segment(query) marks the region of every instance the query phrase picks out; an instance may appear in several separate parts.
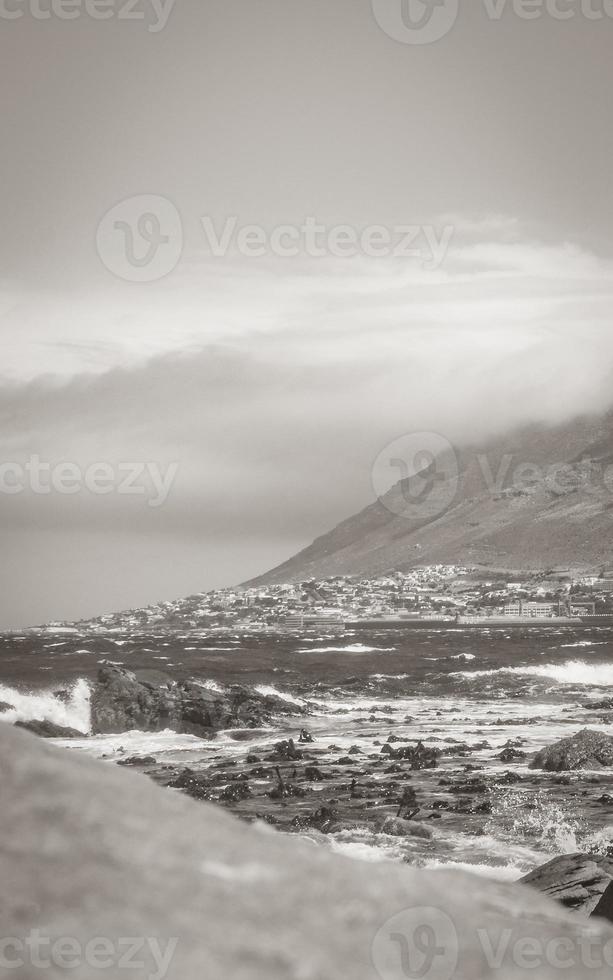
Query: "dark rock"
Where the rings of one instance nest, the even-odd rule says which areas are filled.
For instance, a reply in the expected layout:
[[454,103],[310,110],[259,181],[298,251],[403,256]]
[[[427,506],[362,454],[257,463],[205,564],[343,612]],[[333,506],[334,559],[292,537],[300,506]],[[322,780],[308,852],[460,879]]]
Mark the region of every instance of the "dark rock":
[[47,720],[37,720],[35,721],[19,721],[15,723],[15,727],[23,729],[43,738],[76,739],[80,739],[85,737],[84,733],[72,728],[59,726]]
[[295,798],[304,798],[307,794],[303,788],[291,782],[288,783],[280,784],[268,792],[267,795],[270,799],[276,800],[294,797]]
[[249,764],[256,764],[261,762],[261,758],[254,754],[250,754],[246,757],[246,762]]
[[139,756],[133,756],[122,760],[118,760],[117,764],[121,766],[130,766],[149,765],[156,764],[156,759],[151,756],[137,757]]
[[267,757],[267,761],[297,761],[302,759],[303,755],[301,751],[297,749],[293,739],[289,739],[275,744],[273,753]]
[[214,798],[212,781],[206,775],[195,773],[191,769],[187,769],[174,780],[168,784],[170,788],[180,789],[187,795],[194,799],[201,800],[210,800]]
[[506,764],[525,759],[528,755],[523,751],[511,748],[506,748],[496,757]]
[[585,729],[576,735],[562,740],[538,753],[530,765],[531,769],[541,769],[552,772],[575,771],[573,770],[607,768],[613,766],[613,737],[600,732]]
[[293,825],[300,828],[313,828],[325,834],[329,832],[331,827],[338,822],[338,816],[337,811],[331,806],[325,805],[309,814],[302,814],[295,818]]
[[205,737],[213,735],[217,730],[232,728],[257,728],[267,725],[275,715],[306,714],[306,709],[277,697],[259,694],[237,684],[222,691],[212,691],[192,682],[177,683],[160,672],[131,672],[121,667],[106,663],[100,667],[91,695],[92,729],[95,734],[117,733],[137,729],[143,731],[160,731],[168,728],[178,732]]
[[304,774],[306,779],[313,782],[321,781],[327,778],[317,767],[313,766],[307,766],[304,770]]
[[477,778],[472,779],[456,784],[451,788],[451,792],[459,794],[482,794],[488,791],[488,786],[484,781]]
[[223,790],[220,796],[220,801],[223,802],[234,803],[242,801],[251,797],[252,793],[248,783],[244,781],[239,781],[228,786]]
[[11,710],[15,710],[15,706],[12,705],[5,702],[0,701],[0,713],[4,713]]
[[313,743],[314,741],[313,737],[307,730],[303,729],[300,734],[299,738],[299,742],[305,744]]
[[494,779],[496,784],[515,785],[524,781],[523,778],[519,774],[512,771],[507,771]]
[[584,915],[604,917],[613,922],[613,859],[599,855],[575,854],[558,857],[524,877],[521,882],[535,888],[569,908]]

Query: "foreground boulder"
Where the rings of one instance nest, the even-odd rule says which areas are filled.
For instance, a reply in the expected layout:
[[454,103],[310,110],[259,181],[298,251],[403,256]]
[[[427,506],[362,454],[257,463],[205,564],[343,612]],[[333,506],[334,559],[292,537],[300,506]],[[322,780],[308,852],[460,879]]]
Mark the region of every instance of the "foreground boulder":
[[[99,980],[103,975],[134,980],[200,980],[204,977],[244,980],[404,980],[412,975],[441,980],[558,980],[562,974],[576,980],[610,980],[613,929],[596,918],[588,923],[590,962],[585,965],[586,920],[522,885],[501,884],[457,872],[430,872],[388,862],[367,864],[340,856],[315,844],[240,823],[224,811],[159,788],[142,776],[56,747],[6,725],[0,729],[0,837],[3,853],[0,899],[3,935],[13,939],[2,951],[12,968],[0,967],[0,976],[32,978],[41,972],[31,961],[32,941],[43,958],[58,955],[61,965],[47,969],[47,976]],[[572,967],[560,974],[559,955]]]
[[613,858],[596,855],[575,854],[558,857],[523,878],[522,882],[535,888],[569,908],[588,916],[599,916],[613,922]]
[[57,725],[47,720],[35,720],[31,721],[19,721],[15,723],[15,727],[23,729],[43,738],[76,739],[80,739],[85,737],[85,733],[69,727],[65,727]]
[[207,737],[219,730],[231,728],[253,728],[268,724],[274,715],[302,715],[307,713],[303,707],[274,696],[262,695],[238,685],[220,691],[208,689],[191,681],[177,683],[160,672],[149,671],[131,672],[121,667],[106,663],[101,666],[91,694],[92,733],[97,734],[119,733],[132,730],[151,731],[173,730],[180,733]]
[[585,729],[578,734],[562,740],[538,753],[530,765],[531,769],[541,769],[552,772],[572,771],[586,769],[599,769],[613,767],[613,737],[600,732]]

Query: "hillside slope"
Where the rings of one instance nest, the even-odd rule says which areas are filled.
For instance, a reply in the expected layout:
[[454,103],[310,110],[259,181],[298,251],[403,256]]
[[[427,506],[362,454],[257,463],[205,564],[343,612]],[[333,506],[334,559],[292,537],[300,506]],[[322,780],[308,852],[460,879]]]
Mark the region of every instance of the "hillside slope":
[[[260,584],[321,578],[342,574],[373,576],[391,569],[404,570],[417,565],[437,563],[459,563],[506,569],[526,569],[550,567],[596,568],[613,562],[613,411],[601,417],[580,419],[569,425],[551,428],[541,426],[519,431],[487,445],[463,449],[451,458],[440,457],[431,468],[397,483],[387,494],[322,537],[285,563],[248,584]],[[434,476],[430,492],[425,476]],[[415,502],[421,494],[424,500],[418,506]]]

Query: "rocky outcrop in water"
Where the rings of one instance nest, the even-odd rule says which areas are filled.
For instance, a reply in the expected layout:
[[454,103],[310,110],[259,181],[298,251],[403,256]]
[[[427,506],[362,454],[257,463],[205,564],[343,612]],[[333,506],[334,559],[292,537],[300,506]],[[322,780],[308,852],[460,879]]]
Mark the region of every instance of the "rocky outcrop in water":
[[[0,838],[4,845],[0,897],[3,936],[44,938],[44,955],[62,939],[72,969],[51,968],[52,976],[69,975],[78,980],[100,980],[100,943],[102,939],[107,974],[115,979],[200,980],[204,977],[247,980],[404,980],[410,975],[465,980],[559,980],[561,972],[552,955],[561,951],[574,968],[564,973],[574,980],[610,980],[610,967],[605,961],[587,966],[581,960],[586,922],[535,891],[450,871],[427,872],[398,863],[367,864],[341,857],[311,843],[245,826],[221,810],[163,790],[137,774],[70,753],[7,726],[0,726]],[[22,958],[16,976],[32,977],[39,972],[28,958],[30,949],[20,940],[3,951],[8,959]],[[595,956],[613,942],[613,929],[593,919],[590,935]]]
[[151,731],[173,730],[177,732],[205,737],[212,735],[219,730],[231,728],[256,728],[266,724],[276,715],[305,715],[306,709],[284,699],[269,695],[261,695],[237,684],[221,691],[208,689],[191,681],[177,683],[159,672],[131,672],[121,667],[106,663],[101,666],[91,696],[92,730],[94,734],[119,733],[132,730]]
[[560,856],[521,879],[522,883],[530,885],[569,908],[588,916],[599,916],[613,922],[613,859],[597,855],[576,854]]
[[562,740],[543,750],[537,754],[531,764],[531,769],[541,769],[551,772],[575,771],[585,769],[597,769],[613,767],[613,738],[601,732],[585,729],[576,735]]

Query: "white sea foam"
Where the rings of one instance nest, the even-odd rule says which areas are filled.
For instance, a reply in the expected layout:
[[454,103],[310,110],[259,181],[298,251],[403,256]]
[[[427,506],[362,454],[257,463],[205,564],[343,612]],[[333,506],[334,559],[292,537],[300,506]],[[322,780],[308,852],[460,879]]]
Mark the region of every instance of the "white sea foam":
[[583,661],[570,661],[557,665],[553,664],[538,666],[507,667],[489,670],[477,671],[466,671],[458,672],[452,675],[469,679],[481,677],[510,676],[522,676],[548,679],[564,685],[583,685],[593,687],[606,687],[613,686],[613,663],[589,664]]
[[0,701],[12,705],[12,709],[0,714],[0,721],[11,723],[18,721],[48,721],[60,726],[73,728],[87,734],[91,728],[90,705],[90,688],[85,680],[79,679],[70,690],[69,697],[66,702],[54,696],[52,691],[34,691],[25,693],[5,685],[0,685]]
[[371,675],[371,679],[380,681],[387,680],[401,680],[410,679],[411,675],[406,673],[402,674],[393,674],[389,675],[383,674],[375,674]]
[[376,652],[392,652],[397,648],[393,647],[374,647],[358,643],[340,647],[328,647],[310,648],[306,650],[300,650],[299,653],[351,653],[356,654]]
[[71,750],[80,750],[95,758],[103,758],[116,761],[131,756],[142,756],[149,755],[166,760],[175,753],[196,752],[200,755],[207,750],[213,752],[216,744],[192,735],[182,735],[168,729],[160,732],[144,732],[136,730],[115,734],[90,736],[84,739],[58,740],[59,744]]
[[196,680],[192,682],[195,684],[195,685],[214,692],[222,693],[224,689],[220,684],[213,680],[202,681]]
[[477,863],[438,859],[433,859],[425,862],[425,868],[434,871],[461,871],[499,881],[516,881],[526,872],[525,868],[512,863],[505,865],[495,865],[487,863]]
[[263,696],[273,696],[285,701],[300,706],[305,706],[305,701],[286,692],[282,691],[271,685],[261,685],[254,688],[257,693]]
[[591,647],[599,645],[604,645],[609,641],[599,641],[585,640],[581,640],[573,643],[562,644],[560,648],[565,649],[581,647]]

